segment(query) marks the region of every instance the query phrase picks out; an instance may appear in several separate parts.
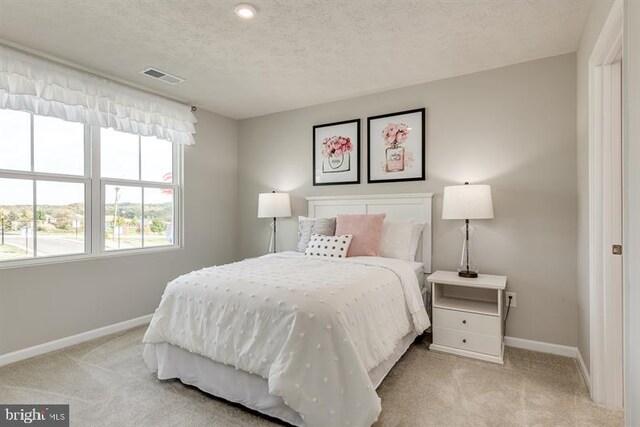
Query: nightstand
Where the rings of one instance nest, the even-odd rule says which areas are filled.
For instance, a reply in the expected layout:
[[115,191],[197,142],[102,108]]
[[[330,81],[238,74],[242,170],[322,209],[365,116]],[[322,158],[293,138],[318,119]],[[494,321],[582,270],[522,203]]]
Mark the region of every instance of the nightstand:
[[506,287],[507,277],[481,274],[476,278],[463,278],[458,276],[457,272],[437,271],[426,278],[432,287],[433,338],[430,350],[455,354],[497,363],[503,364],[504,343],[503,338],[503,294]]

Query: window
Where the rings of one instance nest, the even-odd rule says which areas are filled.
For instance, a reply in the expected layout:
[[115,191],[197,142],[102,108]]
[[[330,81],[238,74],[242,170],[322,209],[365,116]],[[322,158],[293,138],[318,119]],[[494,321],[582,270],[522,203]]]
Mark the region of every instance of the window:
[[180,187],[178,179],[182,147],[154,137],[146,137],[64,121],[56,118],[34,115],[26,112],[0,109],[0,266],[49,257],[89,255],[163,247],[177,246],[179,242],[178,210]]
[[171,245],[173,241],[174,221],[173,144],[153,137],[145,137],[117,132],[109,129],[101,129],[101,175],[104,186],[104,238],[106,250]]

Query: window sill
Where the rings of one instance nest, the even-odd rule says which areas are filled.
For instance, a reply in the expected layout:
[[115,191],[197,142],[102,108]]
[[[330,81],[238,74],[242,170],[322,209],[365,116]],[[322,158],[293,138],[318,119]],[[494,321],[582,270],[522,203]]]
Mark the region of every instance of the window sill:
[[168,252],[173,252],[183,250],[182,246],[174,245],[139,249],[128,249],[116,250],[92,254],[83,254],[65,255],[37,258],[30,258],[7,261],[0,262],[0,270],[32,267],[45,265],[86,261],[101,259],[106,259],[127,256],[147,255]]

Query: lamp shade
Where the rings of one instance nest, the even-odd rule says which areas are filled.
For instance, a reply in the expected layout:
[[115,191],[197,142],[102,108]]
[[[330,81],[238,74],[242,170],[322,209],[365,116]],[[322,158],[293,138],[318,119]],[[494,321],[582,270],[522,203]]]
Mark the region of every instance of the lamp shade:
[[258,205],[258,218],[266,218],[287,217],[291,217],[291,211],[290,198],[288,193],[277,193],[274,192],[270,193],[263,193],[259,194]]
[[466,185],[448,186],[444,188],[443,208],[442,219],[490,219],[494,217],[492,201],[491,189],[490,185]]

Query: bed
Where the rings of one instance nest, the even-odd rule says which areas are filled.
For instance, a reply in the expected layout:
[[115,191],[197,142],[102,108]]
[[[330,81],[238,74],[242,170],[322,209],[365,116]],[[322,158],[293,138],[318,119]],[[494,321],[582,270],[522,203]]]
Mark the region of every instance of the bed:
[[431,270],[431,194],[322,197],[308,198],[308,216],[327,217],[341,214],[384,213],[391,219],[420,219],[426,223],[416,257],[422,266],[423,274],[416,264],[408,261],[375,257],[356,257],[328,260],[289,252],[279,253],[188,273],[169,283],[144,338],[144,358],[147,365],[161,379],[177,378],[206,392],[297,426],[355,426],[370,425],[376,421],[382,407],[375,390],[416,337],[430,325],[418,279]]

